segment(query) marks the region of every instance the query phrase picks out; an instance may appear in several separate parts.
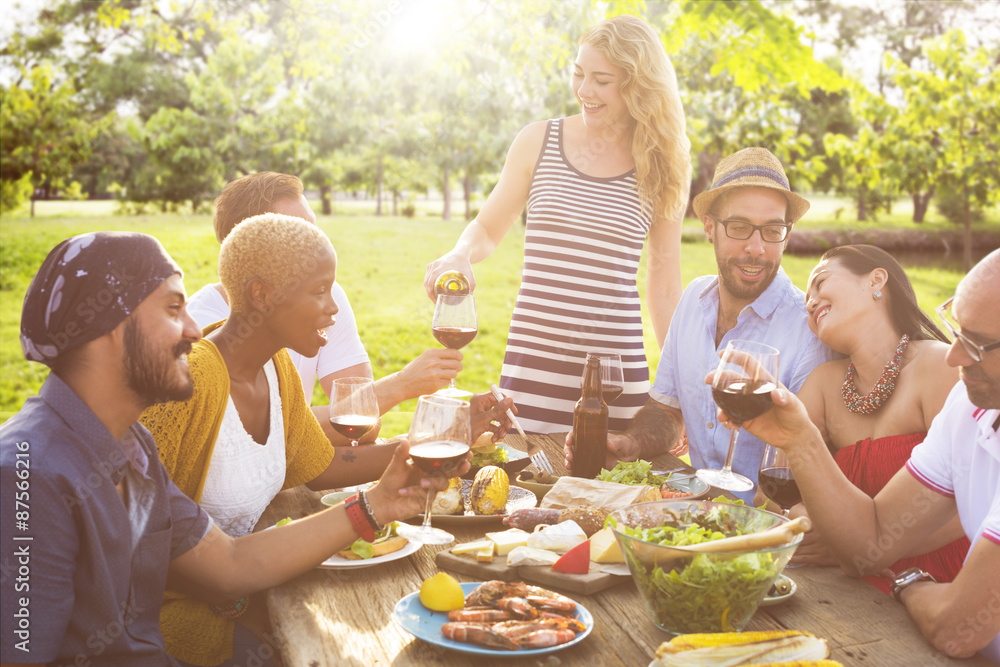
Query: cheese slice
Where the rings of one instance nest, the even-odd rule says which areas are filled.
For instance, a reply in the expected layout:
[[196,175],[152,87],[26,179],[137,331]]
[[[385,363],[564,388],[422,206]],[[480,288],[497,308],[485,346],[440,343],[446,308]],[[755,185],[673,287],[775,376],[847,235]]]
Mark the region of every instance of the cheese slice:
[[488,544],[476,552],[476,558],[478,562],[485,562],[490,563],[493,561],[493,557],[495,550],[495,543],[490,540],[484,540]]
[[490,546],[492,552],[493,543],[491,540],[485,539],[457,545],[451,549],[451,553],[458,555],[476,553]]
[[618,543],[611,528],[609,526],[594,534],[590,539],[591,545],[590,558],[593,562],[602,563],[625,563],[624,558]]
[[560,558],[555,552],[525,546],[521,546],[512,550],[507,556],[506,566],[512,567],[524,565],[527,566],[551,566]]
[[501,556],[505,556],[516,547],[526,545],[529,534],[522,530],[515,528],[500,532],[486,533],[486,537],[496,545],[496,555]]

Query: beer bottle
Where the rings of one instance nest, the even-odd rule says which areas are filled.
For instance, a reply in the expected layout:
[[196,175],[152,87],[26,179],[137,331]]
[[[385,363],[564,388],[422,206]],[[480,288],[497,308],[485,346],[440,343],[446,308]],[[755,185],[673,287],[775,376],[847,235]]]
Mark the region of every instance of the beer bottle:
[[466,276],[457,270],[451,270],[442,273],[437,279],[435,286],[435,295],[462,296],[470,294],[470,283]]
[[595,356],[587,357],[582,390],[582,396],[575,406],[573,426],[573,449],[572,476],[591,479],[597,477],[601,470],[605,466],[608,430],[608,408],[602,397],[600,359]]

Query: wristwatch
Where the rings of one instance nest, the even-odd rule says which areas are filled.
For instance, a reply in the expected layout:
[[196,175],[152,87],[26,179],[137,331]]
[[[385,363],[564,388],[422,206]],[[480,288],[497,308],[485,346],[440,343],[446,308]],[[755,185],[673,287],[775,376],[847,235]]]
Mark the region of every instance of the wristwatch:
[[926,581],[937,583],[933,576],[927,572],[917,567],[913,567],[903,571],[894,578],[890,587],[891,594],[896,601],[901,601],[900,597],[904,589],[917,582]]

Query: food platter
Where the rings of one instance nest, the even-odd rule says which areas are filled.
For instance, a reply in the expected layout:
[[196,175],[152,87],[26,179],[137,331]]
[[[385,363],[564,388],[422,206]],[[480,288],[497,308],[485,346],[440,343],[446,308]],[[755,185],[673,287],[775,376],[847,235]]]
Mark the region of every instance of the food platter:
[[[403,629],[418,638],[434,645],[464,653],[500,657],[520,657],[546,654],[561,650],[577,644],[587,637],[593,629],[594,623],[593,617],[587,609],[577,602],[577,617],[587,628],[569,642],[554,646],[536,649],[524,649],[513,651],[492,649],[472,644],[453,641],[445,638],[442,633],[441,628],[448,620],[446,613],[432,611],[423,606],[419,600],[419,592],[414,592],[399,600],[393,611],[393,618]],[[461,583],[463,592],[466,596],[483,582]]]
[[[484,523],[495,522],[507,516],[514,510],[535,507],[537,499],[534,493],[520,487],[510,486],[508,499],[503,512],[492,515],[476,515],[471,508],[469,496],[472,484],[471,480],[462,480],[462,493],[465,510],[464,514],[449,515],[439,514],[431,514],[431,520],[433,525],[472,525]],[[423,512],[418,519],[423,520]]]
[[408,556],[419,550],[422,546],[419,542],[409,541],[402,549],[380,556],[376,556],[369,559],[363,559],[357,560],[347,559],[335,554],[319,565],[318,567],[322,569],[361,569],[397,560]]
[[778,577],[775,583],[784,580],[790,584],[790,590],[786,593],[782,595],[767,596],[761,601],[760,606],[770,606],[783,603],[790,599],[797,591],[797,584],[791,579],[783,574]]

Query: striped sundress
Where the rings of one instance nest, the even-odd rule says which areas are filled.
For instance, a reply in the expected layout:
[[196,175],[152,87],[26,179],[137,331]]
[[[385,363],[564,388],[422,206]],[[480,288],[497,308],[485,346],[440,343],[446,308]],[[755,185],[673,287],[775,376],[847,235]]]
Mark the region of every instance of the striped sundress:
[[562,142],[562,119],[548,121],[545,142],[532,176],[528,199],[522,282],[512,316],[500,385],[515,400],[519,420],[527,432],[546,433],[572,430],[574,404],[579,400],[585,357],[588,352],[619,353],[622,359],[625,392],[609,407],[609,429],[623,431],[636,411],[648,400],[649,370],[644,350],[639,296],[635,281],[643,245],[651,224],[650,210],[639,205],[634,172],[610,178],[588,177],[569,164]]

